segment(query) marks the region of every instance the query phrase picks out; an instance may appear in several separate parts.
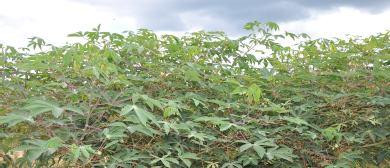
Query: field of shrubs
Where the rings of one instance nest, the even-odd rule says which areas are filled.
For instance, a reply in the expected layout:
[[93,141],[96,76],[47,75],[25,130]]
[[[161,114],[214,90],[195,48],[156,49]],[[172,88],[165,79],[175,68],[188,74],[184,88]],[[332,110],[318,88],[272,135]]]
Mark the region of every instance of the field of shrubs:
[[[114,33],[101,31],[99,26],[90,31],[73,33],[68,35],[81,41],[60,46],[54,46],[37,37],[30,38],[29,45],[23,49],[0,44],[0,167],[104,167],[108,168],[178,167],[232,168],[255,167],[318,167],[337,168],[360,167],[390,167],[390,31],[366,37],[352,36],[341,39],[313,39],[304,34],[295,34],[279,30],[277,23],[260,23],[255,21],[245,25],[247,35],[233,39],[222,32],[192,32],[182,36],[158,35],[147,29]],[[286,45],[282,44],[282,40],[293,41]]]

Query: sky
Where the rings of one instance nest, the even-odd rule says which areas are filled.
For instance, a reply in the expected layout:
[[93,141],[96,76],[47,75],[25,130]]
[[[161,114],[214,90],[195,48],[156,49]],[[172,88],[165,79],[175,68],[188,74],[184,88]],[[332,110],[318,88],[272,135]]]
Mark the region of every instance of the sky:
[[212,31],[219,30],[224,31],[232,37],[244,34],[243,26],[246,22],[257,20],[261,22],[273,21],[279,24],[282,30],[298,33],[306,33],[314,38],[323,37],[343,37],[348,34],[365,36],[390,30],[390,0],[0,0],[0,43],[18,47],[26,46],[29,37],[37,36],[43,38],[49,43],[62,46],[68,40],[65,35],[78,31],[87,31],[101,23],[103,31],[119,32],[141,28],[151,29],[158,33],[168,33],[178,35],[188,32],[201,30]]

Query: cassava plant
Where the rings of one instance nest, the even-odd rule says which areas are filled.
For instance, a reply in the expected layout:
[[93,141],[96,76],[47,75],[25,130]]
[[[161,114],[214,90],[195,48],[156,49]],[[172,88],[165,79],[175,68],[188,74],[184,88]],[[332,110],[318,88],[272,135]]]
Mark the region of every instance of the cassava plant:
[[[389,167],[390,147],[389,143],[390,127],[390,33],[386,32],[368,37],[350,37],[343,39],[311,39],[305,34],[296,34],[281,31],[276,23],[260,23],[255,21],[244,25],[248,35],[233,39],[222,32],[194,32],[183,36],[157,35],[150,30],[142,29],[135,32],[113,33],[101,31],[100,26],[91,31],[74,33],[69,35],[82,41],[58,47],[47,43],[39,37],[31,38],[27,48],[15,48],[0,44],[0,167],[196,167],[219,168],[264,167]],[[282,45],[283,38],[295,42],[291,45]]]

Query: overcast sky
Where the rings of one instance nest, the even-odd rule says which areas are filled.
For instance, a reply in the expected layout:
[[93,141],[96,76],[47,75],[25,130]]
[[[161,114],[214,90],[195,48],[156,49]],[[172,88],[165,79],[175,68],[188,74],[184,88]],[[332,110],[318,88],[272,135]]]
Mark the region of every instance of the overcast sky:
[[271,21],[277,22],[283,30],[299,33],[307,33],[314,37],[341,37],[346,34],[369,35],[390,30],[390,0],[0,0],[0,43],[21,47],[25,45],[28,37],[36,36],[44,38],[50,43],[61,45],[67,40],[65,36],[72,32],[89,30],[97,25],[102,23],[102,29],[108,31],[121,32],[125,30],[135,30],[139,28],[148,28],[160,33],[165,32],[179,34],[189,31],[204,30],[223,30],[233,37],[245,33],[242,27],[246,22],[257,20],[262,22]]

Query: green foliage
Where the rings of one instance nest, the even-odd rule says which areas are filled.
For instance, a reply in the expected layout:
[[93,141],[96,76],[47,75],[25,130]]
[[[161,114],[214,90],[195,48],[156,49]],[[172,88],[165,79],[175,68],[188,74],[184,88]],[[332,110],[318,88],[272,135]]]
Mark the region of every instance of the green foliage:
[[[73,33],[68,36],[85,39],[85,43],[74,43],[59,47],[48,44],[41,38],[33,37],[27,47],[18,49],[0,44],[0,167],[205,167],[209,168],[272,167],[365,167],[380,166],[385,167],[389,165],[390,108],[390,63],[390,32],[383,33],[365,38],[355,36],[348,39],[320,39],[312,40],[306,35],[280,31],[276,23],[251,22],[245,25],[248,35],[235,39],[228,38],[223,32],[195,32],[179,37],[168,35],[159,36],[149,30],[141,29],[135,32],[128,31],[121,34],[101,31],[100,25],[91,31]],[[281,45],[280,39],[296,40],[296,45]]]

